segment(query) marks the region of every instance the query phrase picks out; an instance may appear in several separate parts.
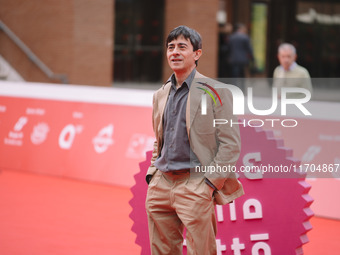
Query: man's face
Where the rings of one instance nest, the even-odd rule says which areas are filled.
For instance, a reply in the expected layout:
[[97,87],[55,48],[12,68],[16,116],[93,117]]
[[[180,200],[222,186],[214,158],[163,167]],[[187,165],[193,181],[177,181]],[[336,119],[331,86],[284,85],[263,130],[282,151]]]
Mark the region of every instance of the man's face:
[[289,49],[281,49],[278,54],[278,59],[280,63],[280,64],[287,72],[289,69],[289,68],[293,63],[296,59],[296,54],[295,54]]
[[185,72],[193,69],[196,65],[195,66],[195,61],[198,60],[202,53],[201,49],[196,50],[198,51],[193,51],[193,46],[190,41],[189,39],[185,39],[183,36],[179,36],[178,38],[168,43],[167,48],[167,55],[168,63],[171,69],[175,72]]

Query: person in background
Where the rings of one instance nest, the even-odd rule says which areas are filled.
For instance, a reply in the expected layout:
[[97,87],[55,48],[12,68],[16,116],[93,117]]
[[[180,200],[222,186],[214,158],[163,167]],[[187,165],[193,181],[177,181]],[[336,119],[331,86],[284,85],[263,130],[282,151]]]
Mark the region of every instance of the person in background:
[[[235,26],[235,32],[230,36],[228,45],[229,57],[229,62],[231,69],[232,78],[240,78],[245,78],[246,69],[250,63],[254,61],[254,57],[253,50],[249,36],[247,34],[247,27],[243,24],[240,23]],[[235,81],[237,86],[244,90],[244,83],[243,79],[239,81]]]
[[[308,90],[312,93],[313,90],[310,75],[307,69],[297,64],[296,61],[297,58],[296,49],[292,44],[286,43],[282,43],[278,48],[278,55],[277,55],[280,65],[275,68],[273,75],[273,87],[279,88],[286,87],[304,88]],[[301,93],[289,93],[286,97],[293,98],[300,98],[306,96]],[[280,88],[279,90],[279,96],[280,94]]]
[[235,26],[235,32],[230,36],[229,41],[229,48],[228,46],[229,54],[229,62],[231,65],[232,73],[232,77],[237,78],[245,78],[245,68],[249,65],[250,61],[254,61],[253,49],[252,48],[249,36],[247,34],[247,29],[245,25],[240,23]]
[[232,33],[233,28],[231,24],[227,23],[219,26],[219,52],[218,56],[219,58],[218,73],[218,77],[223,78],[227,77],[231,77],[231,69],[228,61],[229,57],[229,48],[228,46],[229,38]]

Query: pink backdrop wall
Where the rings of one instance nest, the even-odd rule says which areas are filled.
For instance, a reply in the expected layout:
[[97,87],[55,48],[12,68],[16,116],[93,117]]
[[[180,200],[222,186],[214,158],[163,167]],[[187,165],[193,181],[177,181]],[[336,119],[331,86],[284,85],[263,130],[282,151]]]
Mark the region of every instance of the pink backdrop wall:
[[[0,82],[0,169],[10,169],[79,179],[131,187],[135,184],[133,176],[139,171],[139,162],[145,161],[145,152],[151,150],[154,139],[151,123],[152,91],[106,88],[98,88],[83,86],[65,86],[46,84]],[[263,126],[273,130],[276,137],[284,139],[285,147],[293,149],[294,157],[307,164],[340,164],[340,117],[335,111],[340,108],[340,103],[331,103],[311,102],[311,108],[323,109],[309,118],[297,118],[299,125],[293,128]],[[340,193],[340,172],[339,168],[337,173],[328,173],[320,178],[306,179],[313,186],[309,194],[315,199],[312,208],[316,215],[340,219],[340,204],[334,201],[335,195]],[[254,118],[254,116],[248,115],[244,118]]]

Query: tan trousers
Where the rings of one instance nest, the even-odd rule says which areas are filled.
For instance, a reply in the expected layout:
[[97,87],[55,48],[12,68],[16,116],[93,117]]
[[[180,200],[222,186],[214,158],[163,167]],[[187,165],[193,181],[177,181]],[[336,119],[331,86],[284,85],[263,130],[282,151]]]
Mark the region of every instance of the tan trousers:
[[216,221],[214,205],[212,194],[213,190],[209,185],[205,183],[203,176],[192,173],[183,173],[178,175],[163,173],[158,170],[153,177],[149,185],[146,200],[146,209],[148,217],[150,244],[152,255],[178,255],[182,254],[183,240],[183,229],[186,228],[186,242],[188,255],[216,255]]

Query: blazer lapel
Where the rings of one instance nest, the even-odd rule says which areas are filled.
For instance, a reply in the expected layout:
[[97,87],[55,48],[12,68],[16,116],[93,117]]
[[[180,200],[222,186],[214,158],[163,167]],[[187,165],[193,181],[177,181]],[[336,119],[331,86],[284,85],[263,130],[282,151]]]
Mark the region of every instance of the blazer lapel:
[[158,127],[158,131],[160,135],[160,137],[163,137],[163,125],[164,111],[168,98],[171,86],[171,81],[163,86],[163,89],[159,91],[159,100],[158,104],[160,112],[161,119],[160,123]]
[[201,101],[202,94],[206,93],[202,90],[197,88],[203,86],[199,83],[200,79],[202,82],[204,78],[207,78],[201,74],[200,74],[197,70],[193,81],[190,87],[190,91],[188,97],[186,108],[186,122],[187,132],[190,139],[190,128],[195,117]]

